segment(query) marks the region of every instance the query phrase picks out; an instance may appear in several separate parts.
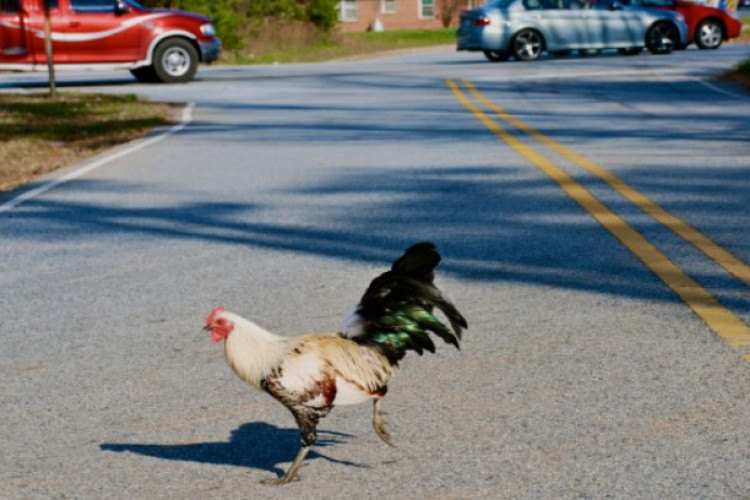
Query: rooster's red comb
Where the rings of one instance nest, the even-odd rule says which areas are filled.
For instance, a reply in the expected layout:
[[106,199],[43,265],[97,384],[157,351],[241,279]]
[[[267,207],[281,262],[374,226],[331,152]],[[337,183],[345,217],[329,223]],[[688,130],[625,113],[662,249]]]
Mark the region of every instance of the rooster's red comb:
[[219,305],[212,310],[207,318],[206,323],[208,325],[212,325],[217,315],[225,311],[226,310],[225,306],[221,305]]

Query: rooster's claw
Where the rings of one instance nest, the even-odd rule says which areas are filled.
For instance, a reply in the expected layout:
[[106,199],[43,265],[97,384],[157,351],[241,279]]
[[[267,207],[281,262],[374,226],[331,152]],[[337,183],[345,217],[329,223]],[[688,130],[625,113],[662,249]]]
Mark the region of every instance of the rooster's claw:
[[299,481],[301,477],[297,474],[289,476],[285,476],[273,478],[265,478],[259,482],[264,485],[276,486],[288,483],[292,481]]

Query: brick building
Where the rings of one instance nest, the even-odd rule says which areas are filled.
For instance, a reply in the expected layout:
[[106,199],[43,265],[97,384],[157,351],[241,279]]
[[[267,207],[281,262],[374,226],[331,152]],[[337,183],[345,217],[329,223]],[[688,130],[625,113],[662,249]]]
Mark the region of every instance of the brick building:
[[[340,0],[339,28],[343,32],[353,32],[371,30],[423,29],[440,28],[444,27],[443,20],[447,14],[452,18],[449,26],[456,26],[460,11],[470,6],[471,0]],[[453,11],[453,16],[447,13]]]

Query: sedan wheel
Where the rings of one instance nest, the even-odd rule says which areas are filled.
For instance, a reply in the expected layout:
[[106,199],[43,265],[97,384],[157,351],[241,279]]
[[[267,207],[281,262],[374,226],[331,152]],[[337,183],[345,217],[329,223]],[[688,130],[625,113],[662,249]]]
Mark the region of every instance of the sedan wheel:
[[632,56],[637,55],[641,53],[643,49],[642,47],[633,47],[629,48],[622,48],[618,49],[619,54],[627,56]]
[[658,22],[650,27],[646,35],[646,45],[649,51],[655,54],[667,54],[671,53],[679,42],[679,38],[677,30],[670,22]]
[[484,53],[485,57],[490,61],[495,62],[500,62],[507,61],[510,56],[510,52],[506,51],[501,51],[485,50]]
[[516,59],[520,61],[530,61],[538,59],[544,47],[544,40],[541,34],[535,30],[525,29],[516,34],[511,44],[513,53]]
[[723,29],[718,21],[709,19],[701,22],[696,29],[694,36],[694,40],[697,46],[701,49],[716,49],[721,46],[723,39]]

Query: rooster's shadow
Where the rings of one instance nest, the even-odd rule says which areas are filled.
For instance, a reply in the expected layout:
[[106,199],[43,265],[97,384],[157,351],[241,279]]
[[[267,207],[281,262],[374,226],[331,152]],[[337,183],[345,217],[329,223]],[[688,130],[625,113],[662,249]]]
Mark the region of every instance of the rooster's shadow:
[[[184,444],[101,443],[99,448],[104,451],[127,452],[167,460],[176,460],[221,465],[228,465],[265,470],[281,475],[285,471],[276,464],[292,461],[296,455],[300,445],[300,435],[298,429],[286,429],[260,422],[255,422],[242,425],[231,432],[229,442],[211,442]],[[319,430],[316,444],[307,457],[307,460],[321,458],[338,464],[357,467],[367,467],[364,465],[332,458],[315,451],[315,450],[339,443],[353,435]]]

